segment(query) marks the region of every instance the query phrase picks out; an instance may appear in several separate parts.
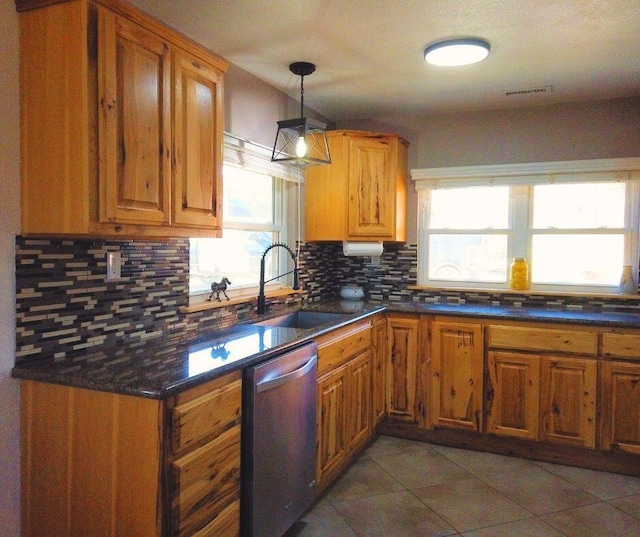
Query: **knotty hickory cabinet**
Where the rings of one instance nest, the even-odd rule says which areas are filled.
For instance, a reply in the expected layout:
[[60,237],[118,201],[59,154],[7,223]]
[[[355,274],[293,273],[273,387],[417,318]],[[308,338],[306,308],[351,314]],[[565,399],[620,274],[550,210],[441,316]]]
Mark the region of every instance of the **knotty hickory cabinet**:
[[575,464],[576,460],[593,467],[638,474],[638,461],[627,454],[640,454],[640,330],[622,329],[559,323],[547,323],[396,313],[387,313],[388,342],[387,419],[381,424],[383,432],[456,445],[466,445],[489,450]]
[[242,387],[241,370],[197,386],[165,401],[24,380],[21,385],[23,446],[22,481],[23,536],[40,537],[44,535],[157,537],[161,535],[205,537],[236,537],[239,531],[241,412]]
[[30,235],[130,237],[191,236],[219,236],[222,223],[222,188],[223,80],[227,62],[120,0],[15,0],[20,26],[22,234]]
[[305,174],[305,240],[310,241],[404,241],[406,237],[406,212],[407,142],[398,136],[360,131],[337,130],[326,132],[332,161],[331,165],[309,166]]

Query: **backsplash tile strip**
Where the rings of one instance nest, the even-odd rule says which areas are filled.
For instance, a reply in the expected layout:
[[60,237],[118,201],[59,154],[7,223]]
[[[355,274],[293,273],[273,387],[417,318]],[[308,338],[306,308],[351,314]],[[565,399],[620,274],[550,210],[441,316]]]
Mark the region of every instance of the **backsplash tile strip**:
[[[125,340],[143,340],[164,335],[189,334],[225,328],[255,316],[256,301],[188,314],[180,314],[180,308],[188,304],[189,239],[174,239],[163,241],[121,241],[17,238],[15,255],[16,275],[16,363],[20,364],[46,357],[63,358],[114,345]],[[372,263],[370,258],[344,257],[340,242],[301,243],[299,261],[301,293],[269,301],[273,308],[338,298],[341,285],[354,284],[363,286],[367,299],[383,301],[493,305],[497,306],[640,313],[640,301],[635,299],[503,293],[486,291],[414,290],[407,287],[417,283],[417,245],[386,244],[379,264]],[[122,255],[122,279],[106,283],[106,251],[120,251]]]

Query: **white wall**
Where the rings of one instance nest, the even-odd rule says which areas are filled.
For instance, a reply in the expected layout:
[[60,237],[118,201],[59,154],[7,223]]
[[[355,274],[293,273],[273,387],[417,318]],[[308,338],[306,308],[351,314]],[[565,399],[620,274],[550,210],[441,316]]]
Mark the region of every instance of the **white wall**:
[[2,119],[0,139],[0,189],[3,198],[0,213],[0,522],[0,537],[15,537],[20,535],[19,506],[19,396],[18,382],[10,377],[10,371],[14,364],[15,344],[15,312],[14,237],[19,231],[20,208],[19,181],[19,143],[18,20],[13,1],[3,0],[0,4],[0,80],[0,115]]

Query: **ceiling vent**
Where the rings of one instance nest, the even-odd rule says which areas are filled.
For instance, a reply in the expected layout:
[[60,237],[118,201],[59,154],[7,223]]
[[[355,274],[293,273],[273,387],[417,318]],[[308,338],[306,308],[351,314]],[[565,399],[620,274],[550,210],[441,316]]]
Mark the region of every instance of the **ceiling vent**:
[[502,90],[504,95],[507,97],[519,96],[523,96],[552,93],[552,85],[547,85],[543,86],[528,88],[516,89],[506,90]]

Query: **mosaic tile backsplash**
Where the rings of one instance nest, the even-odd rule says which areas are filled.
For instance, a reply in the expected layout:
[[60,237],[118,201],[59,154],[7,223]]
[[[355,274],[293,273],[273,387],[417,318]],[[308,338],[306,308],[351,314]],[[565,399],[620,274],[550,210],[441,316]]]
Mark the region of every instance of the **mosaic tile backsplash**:
[[[16,363],[24,363],[44,357],[59,357],[83,353],[86,349],[113,345],[130,338],[138,339],[223,328],[255,315],[256,301],[188,314],[180,313],[180,307],[188,305],[188,280],[189,244],[187,239],[174,239],[166,241],[118,241],[17,238],[15,253],[16,279]],[[417,246],[388,244],[377,265],[369,258],[343,257],[341,243],[310,243],[302,245],[299,259],[301,294],[278,300],[278,304],[292,304],[336,298],[342,284],[358,284],[364,287],[366,297],[373,300],[460,303],[581,309],[597,311],[640,311],[637,299],[548,296],[490,292],[427,291],[409,289],[417,280]],[[122,256],[122,276],[118,281],[105,282],[107,251],[120,251]]]

